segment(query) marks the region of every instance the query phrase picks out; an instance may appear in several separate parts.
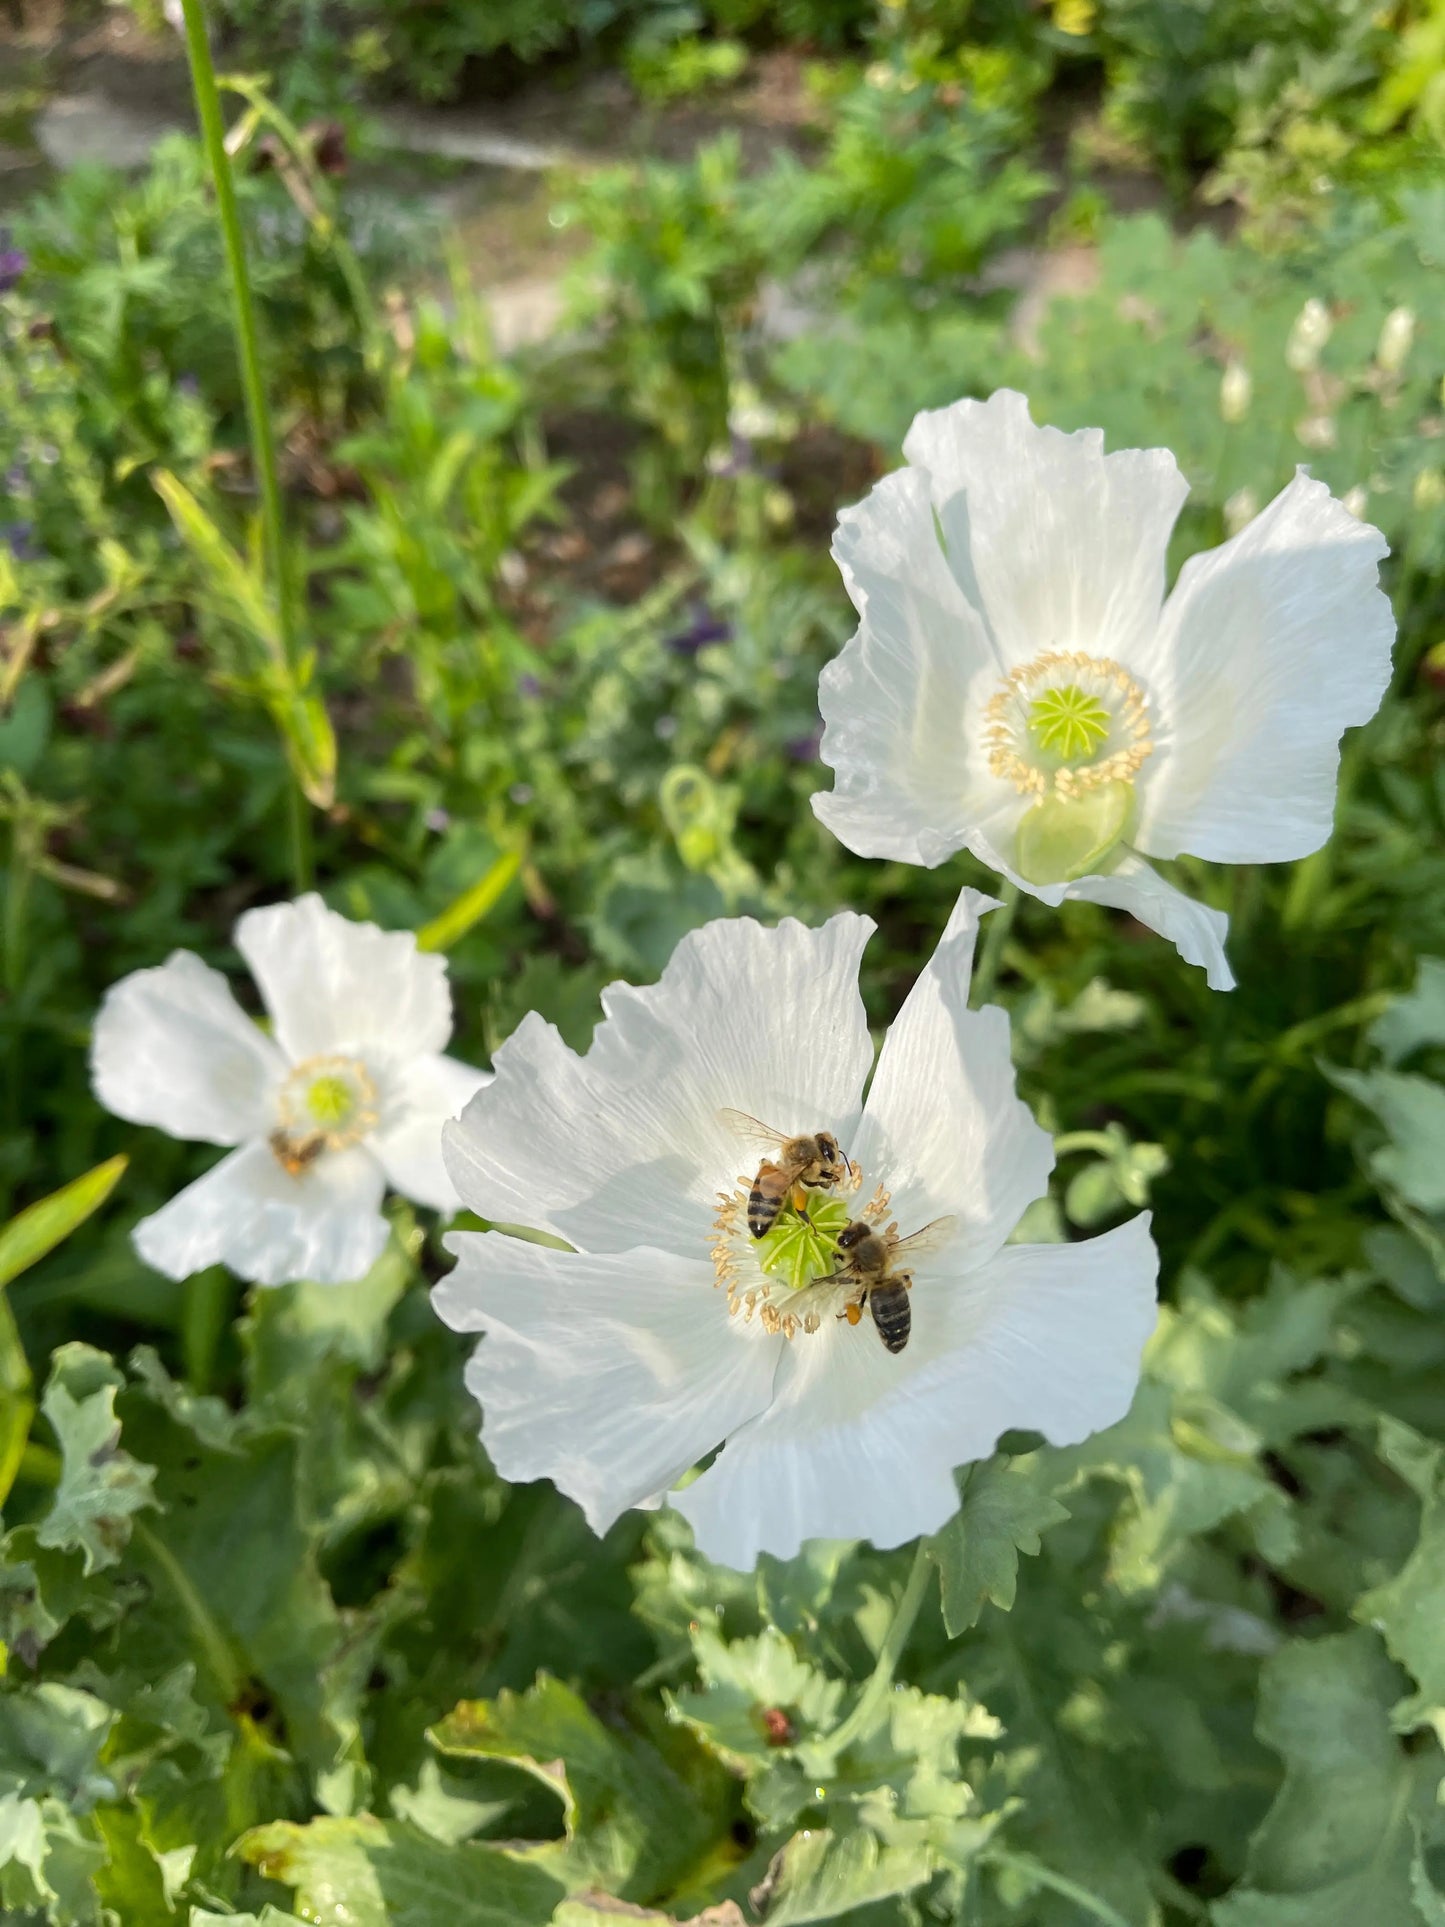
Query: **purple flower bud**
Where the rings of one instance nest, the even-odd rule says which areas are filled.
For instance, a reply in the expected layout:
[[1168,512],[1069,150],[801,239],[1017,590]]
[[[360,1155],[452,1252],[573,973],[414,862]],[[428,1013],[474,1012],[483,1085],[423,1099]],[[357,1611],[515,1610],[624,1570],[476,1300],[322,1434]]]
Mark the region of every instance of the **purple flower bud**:
[[700,603],[693,603],[691,610],[691,620],[687,627],[668,637],[664,646],[674,653],[686,656],[695,655],[701,648],[730,641],[733,635],[732,625]]
[[0,229],[0,295],[10,292],[18,283],[28,268],[28,256],[21,250],[11,245],[9,229]]
[[535,675],[525,674],[518,679],[517,686],[518,694],[528,700],[536,700],[542,695],[542,686],[540,681]]
[[805,735],[789,739],[784,745],[784,750],[790,759],[804,763],[812,762],[817,760],[823,733],[822,724],[820,720],[811,731]]
[[17,561],[32,561],[39,558],[41,551],[35,537],[34,523],[26,521],[18,521],[13,523],[0,525],[0,541]]

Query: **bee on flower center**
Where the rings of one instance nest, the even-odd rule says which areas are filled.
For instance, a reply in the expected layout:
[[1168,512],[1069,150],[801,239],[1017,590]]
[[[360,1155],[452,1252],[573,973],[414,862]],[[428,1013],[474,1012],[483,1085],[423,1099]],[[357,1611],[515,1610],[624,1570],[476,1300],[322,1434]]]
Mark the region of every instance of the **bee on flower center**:
[[293,1135],[284,1128],[279,1128],[270,1134],[268,1141],[272,1152],[289,1177],[298,1178],[316,1161],[327,1147],[326,1138],[322,1133],[315,1132],[300,1136]]
[[747,1224],[752,1239],[762,1239],[774,1225],[785,1203],[791,1202],[800,1215],[806,1215],[807,1192],[812,1189],[831,1190],[855,1179],[855,1168],[843,1153],[834,1134],[826,1131],[797,1135],[780,1132],[743,1113],[726,1109],[721,1115],[741,1135],[770,1147],[772,1155],[761,1160],[748,1195]]
[[[854,1327],[860,1322],[865,1308],[870,1312],[885,1349],[898,1354],[908,1345],[912,1327],[912,1310],[909,1295],[915,1279],[909,1263],[942,1243],[953,1228],[954,1219],[946,1217],[934,1220],[908,1238],[898,1238],[896,1221],[881,1231],[865,1219],[854,1220],[837,1235],[839,1267],[819,1284],[841,1283],[849,1287],[852,1295],[837,1316]],[[900,1252],[908,1254],[902,1269],[896,1264]]]

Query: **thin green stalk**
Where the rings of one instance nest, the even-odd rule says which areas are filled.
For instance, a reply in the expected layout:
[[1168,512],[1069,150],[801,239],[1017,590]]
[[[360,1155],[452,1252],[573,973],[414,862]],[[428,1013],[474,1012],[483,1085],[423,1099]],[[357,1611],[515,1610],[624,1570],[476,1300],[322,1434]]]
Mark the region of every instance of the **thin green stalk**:
[[295,776],[290,774],[286,786],[288,843],[292,876],[298,895],[311,889],[314,873],[310,817],[306,799]]
[[983,1004],[994,992],[1004,950],[1009,940],[1020,900],[1020,889],[1011,882],[1004,882],[1000,892],[1000,908],[989,916],[984,923],[984,939],[978,965],[974,974],[971,1001],[975,1007]]
[[[274,596],[279,634],[288,672],[299,681],[300,651],[288,570],[283,509],[275,446],[267,400],[255,308],[246,261],[245,246],[225,137],[225,128],[201,0],[182,0],[186,42],[201,134],[214,189],[231,287],[233,322],[252,451],[252,463],[259,492],[265,569]],[[304,799],[297,795],[290,805],[290,838],[293,874],[298,891],[308,887],[310,879],[310,823]]]
[[1035,1884],[1046,1888],[1070,1901],[1106,1927],[1130,1927],[1129,1923],[1116,1910],[1081,1886],[1050,1868],[1030,1855],[1015,1854],[998,1848],[990,1848],[981,1856],[984,1864],[1014,1873]]
[[872,1728],[891,1691],[897,1667],[931,1582],[932,1568],[924,1540],[919,1540],[913,1566],[880,1649],[874,1669],[851,1712],[829,1738],[830,1748],[838,1755]]
[[136,1521],[133,1528],[134,1536],[167,1580],[178,1604],[190,1624],[197,1645],[204,1657],[222,1697],[228,1703],[236,1699],[245,1680],[245,1671],[229,1638],[211,1613],[191,1579],[169,1548],[142,1521]]

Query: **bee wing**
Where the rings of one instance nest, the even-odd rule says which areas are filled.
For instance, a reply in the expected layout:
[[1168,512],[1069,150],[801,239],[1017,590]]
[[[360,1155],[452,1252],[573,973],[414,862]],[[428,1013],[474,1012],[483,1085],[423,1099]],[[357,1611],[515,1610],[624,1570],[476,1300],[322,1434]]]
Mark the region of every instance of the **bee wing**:
[[731,1108],[722,1108],[716,1114],[737,1136],[760,1148],[765,1148],[776,1151],[793,1133],[778,1130],[747,1114]]
[[910,1258],[926,1255],[941,1248],[948,1240],[958,1226],[958,1218],[949,1214],[935,1219],[916,1232],[891,1242],[892,1252],[906,1251]]

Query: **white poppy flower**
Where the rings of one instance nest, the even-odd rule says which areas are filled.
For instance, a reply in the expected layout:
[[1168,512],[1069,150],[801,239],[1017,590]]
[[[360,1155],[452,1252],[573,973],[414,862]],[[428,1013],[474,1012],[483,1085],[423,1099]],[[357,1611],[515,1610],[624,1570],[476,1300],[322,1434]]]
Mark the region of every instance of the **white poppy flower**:
[[363,1276],[383,1250],[389,1229],[379,1207],[387,1184],[416,1202],[450,1213],[459,1204],[441,1159],[440,1130],[486,1080],[485,1074],[441,1054],[453,1028],[445,960],[418,951],[414,935],[347,920],[310,894],[296,901],[246,912],[236,926],[235,943],[251,969],[273,1023],[269,1037],[239,1008],[223,976],[186,950],[117,982],[106,994],[93,1031],[92,1078],[97,1097],[113,1114],[179,1136],[237,1148],[134,1230],[135,1245],[146,1262],[175,1279],[220,1262],[247,1280],[270,1286],[296,1279],[342,1284]]
[[[888,1035],[864,1104],[873,1050],[856,974],[872,922],[845,912],[820,928],[715,921],[682,940],[655,987],[611,986],[590,1052],[580,1058],[534,1013],[496,1054],[494,1079],[443,1134],[447,1166],[465,1203],[494,1221],[537,1228],[569,1243],[569,1251],[496,1233],[452,1235],[458,1266],[433,1292],[438,1313],[453,1329],[485,1333],[466,1370],[483,1412],[482,1438],[504,1478],[554,1480],[601,1533],[625,1510],[666,1499],[687,1515],[708,1557],[747,1570],[762,1549],[788,1557],[809,1537],[866,1538],[889,1547],[940,1527],[958,1506],[952,1468],[987,1455],[1005,1430],[1028,1427],[1066,1444],[1119,1420],[1131,1402],[1142,1347],[1154,1321],[1157,1259],[1145,1216],[1085,1244],[1003,1247],[1027,1205],[1046,1189],[1053,1147],[1014,1092],[1006,1013],[966,1008],[977,915],[993,902],[968,891]],[[764,1155],[739,1127],[739,1112],[785,1133],[833,1132],[854,1166],[838,1193],[806,1191],[808,1223],[789,1202],[761,1242],[748,1232],[748,1189]],[[851,1219],[931,1236],[908,1254],[912,1332],[905,1349],[890,1352],[847,1281],[808,1282],[838,1266],[837,1231]],[[717,1459],[681,1491],[669,1489],[720,1444]]]
[[1102,433],[1035,427],[1022,394],[1006,391],[918,416],[903,447],[908,463],[842,516],[833,549],[862,623],[821,679],[822,760],[835,770],[835,789],[812,799],[820,819],[855,853],[935,866],[963,847],[1050,905],[1072,896],[1122,908],[1165,936],[1220,989],[1233,986],[1223,947],[1228,918],[1175,891],[1145,861],[1185,853],[1226,863],[1288,861],[1315,851],[1331,833],[1341,731],[1372,716],[1388,684],[1394,621],[1376,574],[1387,543],[1303,471],[1232,539],[1187,561],[1165,602],[1166,549],[1188,487],[1167,449],[1104,452]]

